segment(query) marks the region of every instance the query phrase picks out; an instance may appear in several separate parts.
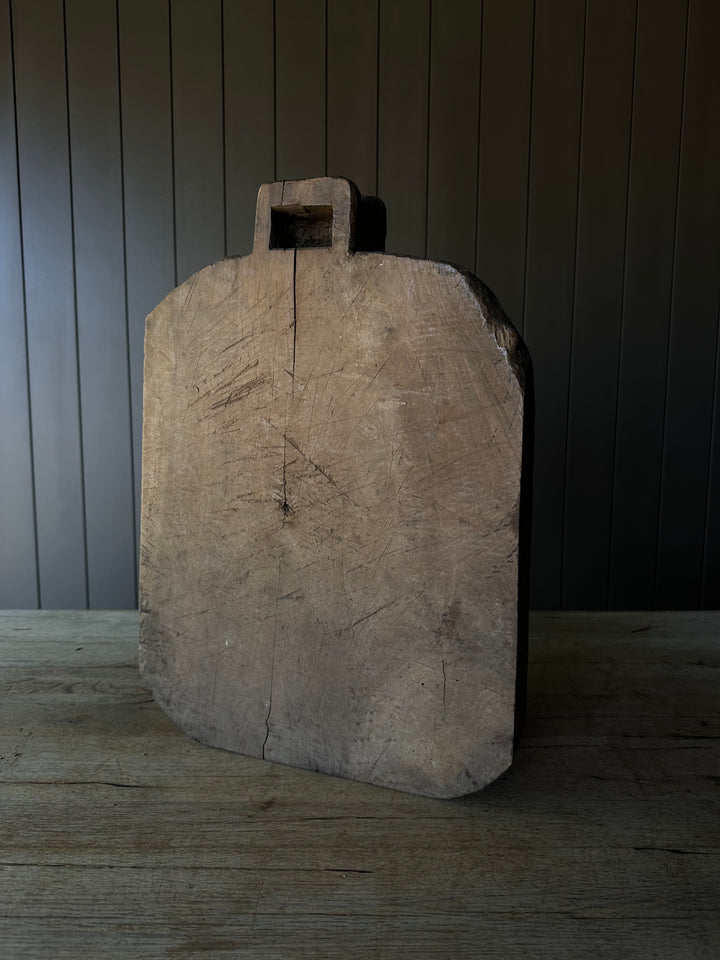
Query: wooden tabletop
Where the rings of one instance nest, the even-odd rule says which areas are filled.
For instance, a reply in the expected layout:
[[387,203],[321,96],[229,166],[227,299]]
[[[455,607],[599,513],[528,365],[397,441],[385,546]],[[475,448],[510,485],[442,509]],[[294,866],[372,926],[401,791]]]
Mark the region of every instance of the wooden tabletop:
[[198,745],[176,728],[143,688],[136,667],[137,617],[133,612],[3,612],[0,618],[0,956],[7,958],[277,958],[487,958],[491,960],[634,960],[716,960],[720,955],[719,701],[720,613],[535,614],[531,621],[528,715],[513,768],[486,791],[458,801],[433,800],[301,771]]

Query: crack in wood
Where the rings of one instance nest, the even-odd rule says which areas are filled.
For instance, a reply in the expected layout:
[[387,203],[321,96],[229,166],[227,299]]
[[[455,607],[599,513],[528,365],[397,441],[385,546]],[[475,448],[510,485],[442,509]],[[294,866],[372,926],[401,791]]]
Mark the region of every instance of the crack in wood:
[[272,653],[270,683],[268,701],[268,708],[265,720],[266,734],[262,745],[261,756],[265,760],[265,753],[270,734],[270,717],[272,710],[273,689],[274,683],[277,628],[277,623],[280,594],[282,556],[278,560],[278,574],[276,591],[275,612],[275,620],[272,644]]
[[151,789],[156,785],[150,784],[124,783],[111,781],[95,780],[13,780],[11,781],[4,781],[4,785],[11,786],[23,785],[40,786],[107,786],[116,788],[131,789]]
[[[296,349],[297,333],[297,304],[296,289],[297,267],[297,247],[293,252],[292,300],[293,305],[292,310],[293,345],[291,379],[291,395],[294,396],[295,388]],[[281,506],[284,521],[288,519],[292,510],[287,498],[287,445],[288,441],[287,434],[287,417],[283,436],[283,500]]]
[[446,667],[445,660],[441,659],[442,668],[443,684],[442,692],[443,702],[443,720],[447,720],[446,705]]
[[687,855],[710,856],[716,855],[716,852],[712,850],[690,850],[681,848],[648,846],[635,846],[631,849],[638,852],[657,852]]
[[293,252],[293,272],[292,287],[293,309],[293,349],[292,372],[292,393],[294,396],[295,384],[296,354],[297,332],[297,293],[296,289],[297,273],[297,247]]

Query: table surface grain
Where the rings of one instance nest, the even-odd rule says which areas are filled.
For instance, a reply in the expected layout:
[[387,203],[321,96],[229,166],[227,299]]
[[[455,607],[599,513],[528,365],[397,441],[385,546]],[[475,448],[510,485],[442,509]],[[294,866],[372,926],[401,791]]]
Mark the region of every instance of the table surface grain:
[[302,771],[198,745],[180,732],[155,704],[136,671],[137,616],[132,612],[0,612],[0,956],[7,958],[283,958],[488,958],[492,960],[618,960],[716,960],[720,955],[719,703],[720,613],[545,613],[532,616],[527,718],[512,769],[486,791],[457,801],[432,800]]

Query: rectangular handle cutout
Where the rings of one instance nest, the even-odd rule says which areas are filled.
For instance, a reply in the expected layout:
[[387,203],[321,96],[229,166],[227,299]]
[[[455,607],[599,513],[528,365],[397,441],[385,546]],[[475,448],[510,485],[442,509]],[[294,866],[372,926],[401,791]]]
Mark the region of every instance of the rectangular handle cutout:
[[282,249],[332,247],[333,205],[288,205],[286,206],[272,206],[271,214],[270,249]]

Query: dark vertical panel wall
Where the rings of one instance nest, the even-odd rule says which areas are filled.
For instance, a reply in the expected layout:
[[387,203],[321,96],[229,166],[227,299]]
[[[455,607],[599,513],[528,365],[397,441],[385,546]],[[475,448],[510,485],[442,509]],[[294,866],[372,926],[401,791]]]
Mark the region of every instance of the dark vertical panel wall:
[[378,83],[378,24],[379,0],[358,3],[354,0],[328,0],[327,7],[327,173],[331,176],[345,176],[354,181],[364,194],[374,194],[377,190],[377,105]]
[[118,44],[120,71],[121,153],[124,212],[125,264],[130,393],[131,399],[136,544],[139,544],[144,327],[145,317],[176,284],[174,215],[169,6],[166,0],[122,0],[118,8]]
[[685,66],[687,0],[671,0],[659,5],[653,0],[639,0],[627,222],[626,263],[618,402],[612,525],[609,602],[612,607],[634,605],[651,608],[654,604],[669,330],[678,206],[678,170]]
[[173,0],[170,17],[173,114],[176,258],[178,282],[182,282],[195,272],[225,255],[225,204],[223,106],[222,9],[221,0],[206,0],[202,5],[202,16],[198,16],[198,4],[193,0]]
[[6,133],[0,140],[0,290],[4,291],[0,322],[2,326],[2,342],[0,346],[0,408],[2,415],[0,430],[0,528],[2,539],[0,554],[0,603],[3,607],[32,608],[38,605],[32,466],[22,258],[17,159],[15,132],[15,107],[10,9],[6,5],[0,12],[0,128]]
[[491,288],[518,329],[522,331],[524,312],[526,237],[528,205],[528,170],[533,57],[534,15],[534,0],[484,0],[483,9],[479,131],[477,237],[475,271]]
[[134,603],[136,573],[134,508],[125,283],[116,9],[114,0],[66,0],[67,67],[72,184],[78,347],[87,543],[89,605],[94,608],[129,607]]
[[275,138],[274,133],[274,17],[272,0],[223,0],[223,28],[225,156],[227,247],[228,255],[246,255],[252,250],[257,189],[259,184],[274,177]]
[[326,42],[326,0],[306,0],[302,4],[292,0],[276,0],[275,8],[276,146],[276,179],[299,179],[324,175],[326,170],[326,73],[325,64]]
[[[720,95],[720,72],[717,59],[717,39],[720,35],[720,5],[710,0],[693,0],[688,26],[672,285],[667,381],[666,390],[655,602],[671,607],[700,607],[702,600],[703,551],[708,493],[719,490],[717,473],[708,491],[708,474],[716,370],[718,298],[717,273],[720,262],[720,138],[708,136],[708,131],[717,130]],[[713,607],[720,601],[720,571],[715,565],[715,581]]]
[[88,600],[85,533],[85,513],[79,390],[70,146],[69,142],[65,24],[62,0],[38,0],[34,3],[13,2],[12,11],[20,191],[26,306],[30,397],[32,413],[32,437],[35,480],[40,604],[49,608],[84,608]]
[[535,17],[534,64],[530,158],[524,335],[535,363],[536,402],[536,439],[533,501],[533,552],[531,566],[531,605],[560,606],[562,587],[562,546],[570,349],[572,339],[581,111],[585,41],[585,9],[574,0],[538,4]]
[[530,346],[536,370],[537,422],[531,603],[538,607],[689,607],[720,605],[720,351],[718,341],[720,226],[720,84],[714,49],[720,14],[713,0],[308,0],[0,0],[0,120],[8,134],[0,143],[0,403],[0,605],[23,607],[134,606],[139,514],[144,317],[177,282],[224,255],[250,252],[257,184],[277,178],[346,174],[388,204],[388,251],[455,261],[487,281]]
[[427,222],[427,170],[429,97],[430,0],[380,0],[378,92],[379,96],[378,137],[378,192],[388,208],[387,250],[393,253],[421,256],[425,253]]
[[704,608],[713,609],[720,609],[720,427],[720,336],[716,356],[712,421],[713,431],[710,452],[709,486],[707,503],[704,547],[703,554],[703,571],[701,601]]
[[480,57],[482,45],[482,5],[470,0],[451,0],[432,5],[430,63],[430,82],[428,144],[427,238],[425,254],[429,258],[449,261],[472,269],[475,261],[477,188],[477,164]]
[[587,11],[578,205],[577,242],[571,347],[563,547],[563,604],[572,608],[601,609],[606,607],[612,500],[612,465],[615,438],[619,348],[621,332],[628,175],[635,39],[636,6],[626,0],[589,0]]

